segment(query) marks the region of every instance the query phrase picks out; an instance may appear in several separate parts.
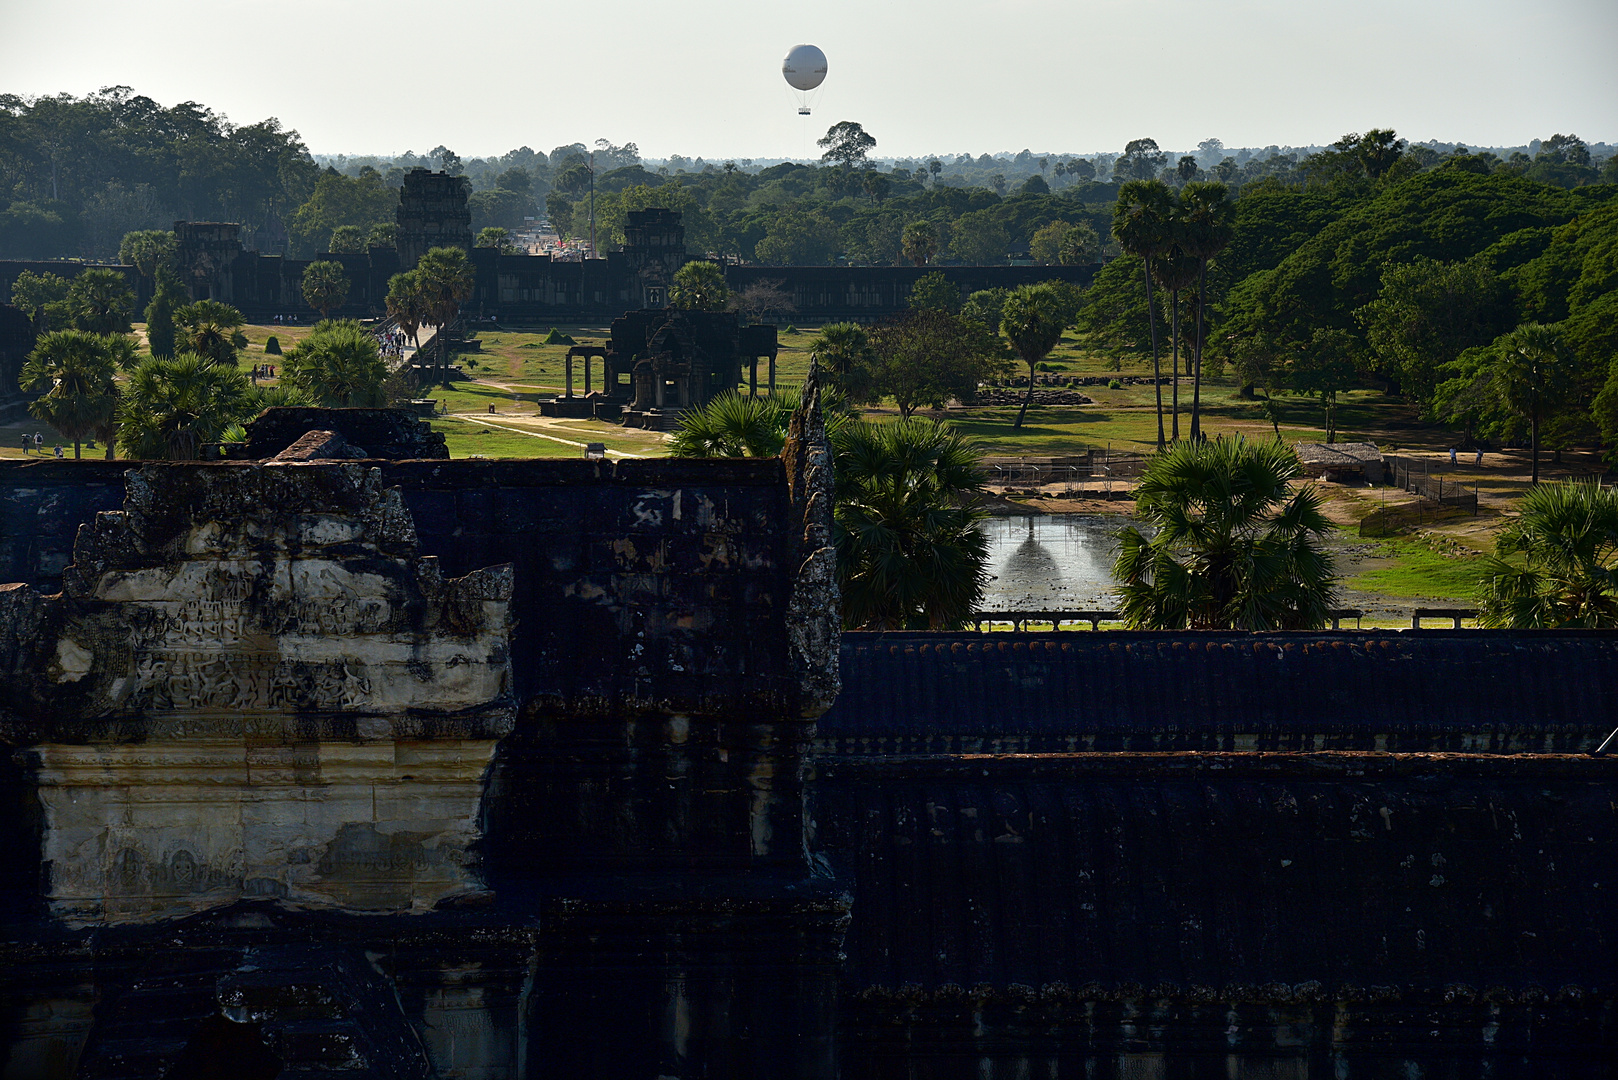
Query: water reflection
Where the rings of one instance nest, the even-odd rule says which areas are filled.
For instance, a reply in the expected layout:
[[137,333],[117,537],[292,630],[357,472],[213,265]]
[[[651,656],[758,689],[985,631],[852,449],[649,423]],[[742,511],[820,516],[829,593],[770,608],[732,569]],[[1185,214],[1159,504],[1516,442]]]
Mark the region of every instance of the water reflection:
[[982,610],[1093,610],[1115,607],[1110,567],[1118,546],[1111,534],[1128,522],[1117,516],[1050,515],[1042,516],[991,518],[982,524],[990,544],[990,580],[982,604]]

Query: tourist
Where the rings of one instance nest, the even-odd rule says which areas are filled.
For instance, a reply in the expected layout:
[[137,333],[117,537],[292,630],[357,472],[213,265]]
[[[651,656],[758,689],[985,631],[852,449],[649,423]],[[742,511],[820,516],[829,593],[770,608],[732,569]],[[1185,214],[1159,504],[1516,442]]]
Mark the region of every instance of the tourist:
[[26,433],[22,433],[22,443],[25,454],[29,452],[31,445],[31,441],[29,435]]
[[1452,445],[1449,449],[1449,457],[1452,468],[1457,464],[1457,448]]
[[43,452],[43,437],[40,433],[36,432],[33,437],[36,452],[42,454]]
[[60,443],[54,445],[54,457],[61,460],[64,456],[63,449]]
[[1480,467],[1483,463],[1483,455],[1484,451],[1480,446],[1476,450],[1476,455],[1475,464]]

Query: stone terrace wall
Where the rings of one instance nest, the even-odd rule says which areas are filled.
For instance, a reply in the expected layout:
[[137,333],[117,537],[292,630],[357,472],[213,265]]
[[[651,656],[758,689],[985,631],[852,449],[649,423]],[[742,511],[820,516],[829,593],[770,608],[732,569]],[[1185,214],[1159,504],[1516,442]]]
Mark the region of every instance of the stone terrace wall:
[[1602,631],[1522,632],[1426,630],[1391,632],[1248,634],[1217,633],[851,634],[843,637],[845,692],[818,725],[822,752],[904,753],[1123,750],[1397,750],[1586,752],[1595,748],[1618,721],[1618,635]]
[[1089,633],[992,638],[943,634],[844,635],[844,694],[819,724],[812,819],[833,872],[854,890],[842,978],[843,1075],[855,1078],[1021,1076],[1189,1077],[1604,1076],[1618,1053],[1618,888],[1618,762],[1583,755],[1617,723],[1618,633],[1415,632],[1395,634],[1258,635]]

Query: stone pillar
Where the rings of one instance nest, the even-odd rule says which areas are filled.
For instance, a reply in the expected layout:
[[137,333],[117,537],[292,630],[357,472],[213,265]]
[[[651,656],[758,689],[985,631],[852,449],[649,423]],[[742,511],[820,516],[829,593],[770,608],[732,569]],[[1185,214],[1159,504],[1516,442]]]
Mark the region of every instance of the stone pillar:
[[759,358],[755,356],[750,359],[749,397],[757,397],[758,385],[758,362]]
[[776,365],[777,357],[775,352],[770,352],[768,359],[768,393],[773,397],[776,391]]
[[582,358],[584,362],[584,391],[586,398],[592,393],[591,373],[591,364],[592,354],[586,353]]
[[573,354],[571,350],[565,355],[565,382],[566,390],[565,397],[571,399],[573,396]]

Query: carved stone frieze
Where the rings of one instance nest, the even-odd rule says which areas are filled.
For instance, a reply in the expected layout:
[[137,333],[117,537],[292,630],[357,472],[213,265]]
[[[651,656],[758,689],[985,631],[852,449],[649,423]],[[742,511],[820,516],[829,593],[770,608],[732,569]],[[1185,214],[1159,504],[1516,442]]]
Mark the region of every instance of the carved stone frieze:
[[481,782],[497,740],[512,724],[509,566],[445,580],[434,559],[417,555],[415,527],[396,490],[383,489],[378,470],[347,464],[269,464],[234,467],[151,466],[129,472],[125,507],[81,528],[62,594],[43,597],[25,587],[0,588],[0,689],[14,735],[36,746],[52,910],[72,922],[125,921],[171,916],[254,895],[362,910],[424,911],[446,897],[478,888],[469,857]]

